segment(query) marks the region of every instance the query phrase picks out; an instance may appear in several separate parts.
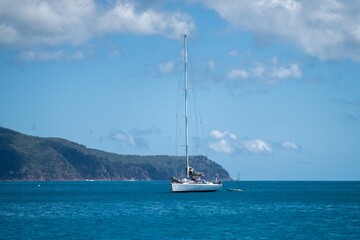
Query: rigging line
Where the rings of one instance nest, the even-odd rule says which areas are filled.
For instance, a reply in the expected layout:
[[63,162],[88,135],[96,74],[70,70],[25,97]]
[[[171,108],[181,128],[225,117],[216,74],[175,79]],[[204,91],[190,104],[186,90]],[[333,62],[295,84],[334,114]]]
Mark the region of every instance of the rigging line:
[[[189,66],[190,72],[191,78],[190,76],[190,81],[192,85],[192,89],[193,103],[195,118],[195,129],[196,133],[195,137],[196,141],[196,146],[197,154],[201,154],[201,150],[202,151],[206,152],[203,154],[207,155],[207,150],[206,146],[207,142],[206,142],[204,126],[201,115],[200,106],[199,106],[197,90],[194,72],[193,63],[191,56],[191,53],[190,55],[188,50]],[[200,128],[200,133],[199,131]]]
[[190,88],[191,90],[189,96],[192,97],[192,101],[190,101],[192,104],[191,119],[193,124],[191,126],[192,131],[191,132],[191,138],[193,143],[191,146],[193,155],[195,155],[199,153],[199,148],[198,139],[199,135],[198,128],[198,119],[196,107],[197,102],[196,95],[196,89],[194,77],[193,65],[191,57],[190,51],[188,51],[188,63],[189,67],[188,68],[190,73],[189,82]]
[[183,77],[181,69],[182,62],[179,59],[177,66],[178,66],[177,68],[178,74],[176,75],[181,77],[178,80],[177,90],[176,103],[176,115],[175,138],[175,143],[174,148],[175,152],[175,156],[178,156],[178,147],[180,139],[178,138],[182,137],[179,135],[179,132],[181,133],[181,131],[179,131],[179,122],[180,108],[181,110],[180,105],[181,99],[182,94],[180,94],[182,89],[182,79]]

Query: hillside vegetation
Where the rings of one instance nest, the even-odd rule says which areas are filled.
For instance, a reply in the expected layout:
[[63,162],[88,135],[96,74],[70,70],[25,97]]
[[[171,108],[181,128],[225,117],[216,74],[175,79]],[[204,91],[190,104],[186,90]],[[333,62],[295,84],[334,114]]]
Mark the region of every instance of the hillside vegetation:
[[[154,156],[122,155],[87,148],[84,146],[64,139],[35,137],[4,128],[0,128],[0,180],[82,180],[86,179],[119,180],[126,180],[130,179],[143,180],[167,180],[174,176],[178,176],[185,171],[185,162],[184,158],[164,155]],[[191,166],[205,174],[205,179],[214,179],[217,173],[220,179],[231,179],[227,171],[218,164],[210,160],[204,156],[193,156],[191,159]]]

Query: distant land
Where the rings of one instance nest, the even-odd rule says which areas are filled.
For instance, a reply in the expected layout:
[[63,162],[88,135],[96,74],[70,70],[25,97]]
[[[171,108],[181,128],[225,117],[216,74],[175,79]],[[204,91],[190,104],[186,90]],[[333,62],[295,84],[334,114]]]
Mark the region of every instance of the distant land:
[[[168,180],[173,176],[178,176],[185,171],[185,161],[183,157],[168,156],[164,155],[151,156],[125,155],[105,152],[99,150],[86,148],[85,146],[60,138],[50,138],[38,137],[27,135],[8,129],[0,127],[0,181],[16,181],[39,180],[43,181],[60,180],[85,180],[89,179],[100,180]],[[224,180],[231,180],[229,173],[223,167],[204,156],[191,156],[191,166],[205,174],[205,179],[215,179],[216,174],[218,174],[218,178]]]

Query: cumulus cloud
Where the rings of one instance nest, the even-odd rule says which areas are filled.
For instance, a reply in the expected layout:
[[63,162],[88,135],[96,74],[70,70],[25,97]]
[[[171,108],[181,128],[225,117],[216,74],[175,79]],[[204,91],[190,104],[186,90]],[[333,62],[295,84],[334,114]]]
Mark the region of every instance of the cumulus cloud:
[[297,63],[285,64],[279,63],[276,58],[273,58],[270,64],[257,63],[247,69],[241,68],[235,68],[230,70],[226,76],[227,79],[234,80],[246,80],[248,79],[261,81],[265,83],[272,84],[280,82],[281,80],[292,79],[299,79],[302,75],[302,71]]
[[253,154],[266,153],[272,153],[272,149],[270,144],[264,140],[260,139],[250,139],[244,140],[238,139],[237,134],[227,131],[212,130],[210,133],[211,141],[208,147],[215,152],[220,153],[230,154],[237,153],[249,153]]
[[295,150],[298,151],[300,150],[300,146],[296,143],[292,141],[283,141],[285,142],[281,142],[280,145],[283,149]]
[[[57,1],[53,1],[39,0],[35,1],[27,0],[5,0],[0,2],[0,7],[1,11],[0,18],[0,29],[2,38],[0,40],[1,45],[23,46],[42,45],[54,45],[62,43],[78,43],[87,39],[94,34],[94,21],[97,17],[97,8],[95,2],[90,0],[69,1],[71,0]],[[10,35],[4,35],[4,31],[13,33]]]
[[160,73],[165,74],[167,74],[173,72],[173,71],[175,67],[175,65],[174,61],[168,61],[166,62],[160,63],[158,66]]
[[258,153],[270,153],[270,155],[273,151],[272,148],[270,144],[264,140],[260,139],[255,139],[253,140],[246,140],[241,142],[241,143],[243,146],[248,152],[257,154]]
[[235,148],[230,145],[232,144],[227,141],[229,140],[224,139],[220,139],[216,141],[209,144],[210,149],[211,149],[216,152],[219,153],[231,154],[234,153],[235,149]]
[[166,12],[154,9],[149,5],[142,7],[133,1],[120,0],[116,0],[109,2],[101,2],[93,0],[63,0],[59,1],[41,0],[4,0],[0,2],[0,46],[22,47],[67,44],[77,44],[99,35],[111,33],[154,34],[161,35],[170,38],[178,38],[184,33],[188,33],[194,30],[195,26],[190,16],[182,12],[176,11]]
[[252,154],[272,154],[276,148],[278,149],[287,150],[300,151],[300,146],[293,141],[285,141],[278,143],[274,142],[274,143],[261,139],[242,139],[238,138],[236,134],[228,131],[214,130],[210,132],[210,139],[209,148],[213,151],[218,153],[229,154],[243,153]]
[[234,80],[235,79],[247,79],[249,75],[249,74],[246,70],[242,69],[233,69],[227,74],[227,78]]
[[156,11],[152,9],[138,10],[133,2],[118,1],[114,7],[99,17],[99,30],[106,32],[127,32],[139,34],[157,34],[166,36],[172,38],[177,38],[185,33],[189,33],[194,27],[190,17],[186,14],[179,12],[164,13]]
[[301,76],[301,72],[297,64],[290,64],[290,66],[288,68],[284,67],[274,68],[273,71],[272,76],[276,79],[296,78],[300,78]]
[[43,50],[39,51],[29,50],[27,51],[23,51],[18,54],[18,59],[22,61],[26,61],[30,62],[36,61],[40,62],[47,61],[77,61],[84,59],[84,54],[80,51],[71,52],[62,50],[47,51]]
[[213,130],[210,132],[210,136],[217,139],[221,139],[227,137],[228,137],[235,140],[236,138],[237,140],[237,138],[236,134],[232,133],[228,131],[220,132],[222,131],[217,130]]
[[275,0],[271,1],[255,0],[251,1],[243,0],[215,0],[213,1],[202,1],[205,5],[214,10],[223,18],[227,20],[230,24],[237,28],[251,31],[261,37],[276,39],[280,41],[284,40],[299,47],[308,54],[324,60],[333,59],[346,58],[360,60],[360,15],[358,14],[360,10],[360,1],[347,2],[335,0],[302,1],[296,0]]
[[135,138],[133,134],[124,132],[122,130],[118,130],[118,131],[113,132],[110,137],[113,140],[117,141],[122,142],[128,145],[128,146],[135,147],[139,145],[135,140]]
[[109,138],[112,140],[120,142],[122,144],[124,144],[129,147],[136,148],[148,148],[149,144],[146,138],[152,135],[158,134],[161,132],[158,128],[152,127],[151,127],[147,129],[140,129],[134,128],[127,132],[122,130],[113,130],[110,134]]

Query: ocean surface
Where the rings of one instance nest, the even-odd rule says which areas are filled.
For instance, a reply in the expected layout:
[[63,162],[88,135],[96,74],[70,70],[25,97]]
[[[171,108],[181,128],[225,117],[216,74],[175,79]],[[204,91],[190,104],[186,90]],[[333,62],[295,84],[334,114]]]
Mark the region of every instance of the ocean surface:
[[[110,181],[97,181],[91,182],[0,182],[0,239],[360,239],[360,182],[348,182],[256,181],[226,181],[221,191],[206,193],[172,193],[169,181],[136,181],[132,182]],[[228,192],[226,188],[241,188],[244,192]]]

